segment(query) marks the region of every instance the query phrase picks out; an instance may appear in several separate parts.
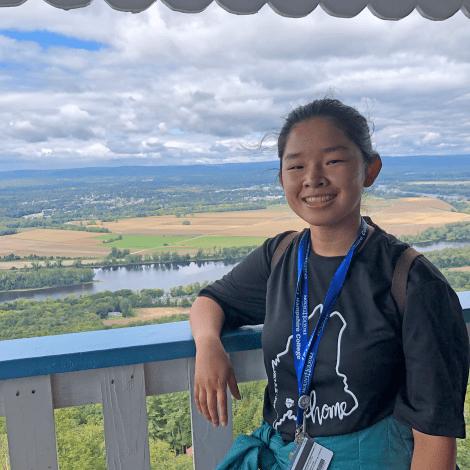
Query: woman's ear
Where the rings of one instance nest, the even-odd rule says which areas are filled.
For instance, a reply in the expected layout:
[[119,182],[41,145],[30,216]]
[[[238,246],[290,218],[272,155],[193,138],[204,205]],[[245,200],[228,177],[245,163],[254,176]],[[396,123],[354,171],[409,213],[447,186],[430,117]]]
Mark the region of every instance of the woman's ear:
[[367,166],[366,171],[366,177],[363,186],[365,187],[369,187],[373,184],[380,172],[382,167],[382,162],[380,156],[378,156],[374,161]]
[[281,187],[284,189],[283,186],[282,173],[281,169],[278,173],[278,176]]

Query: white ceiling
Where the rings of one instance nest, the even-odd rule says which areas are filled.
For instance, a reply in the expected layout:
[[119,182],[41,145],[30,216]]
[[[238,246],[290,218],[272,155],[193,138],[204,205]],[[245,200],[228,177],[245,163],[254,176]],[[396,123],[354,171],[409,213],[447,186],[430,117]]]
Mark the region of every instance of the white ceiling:
[[[354,17],[367,7],[376,16],[385,20],[398,20],[407,16],[415,9],[426,19],[439,21],[447,19],[460,11],[470,18],[470,0],[321,0],[216,0],[220,7],[231,13],[240,15],[257,13],[266,4],[280,15],[295,18],[307,16],[316,8],[320,7],[332,16],[347,18]],[[215,0],[159,0],[171,9],[185,13],[197,13],[202,11]],[[104,0],[113,8],[120,11],[137,13],[146,9],[158,0]],[[65,9],[80,8],[89,5],[92,0],[44,0],[54,7]],[[17,6],[23,4],[27,0],[0,0],[0,6]]]

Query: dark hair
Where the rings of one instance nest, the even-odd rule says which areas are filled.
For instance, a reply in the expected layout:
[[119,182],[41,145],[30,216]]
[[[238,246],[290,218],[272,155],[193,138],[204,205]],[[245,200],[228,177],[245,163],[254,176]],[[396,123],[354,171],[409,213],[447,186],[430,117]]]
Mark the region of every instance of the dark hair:
[[340,100],[329,98],[324,98],[312,102],[304,106],[300,106],[289,113],[281,130],[278,139],[278,155],[280,159],[280,171],[282,171],[282,158],[289,135],[293,128],[298,124],[305,121],[316,118],[326,118],[331,119],[338,128],[352,141],[358,146],[362,153],[366,166],[374,161],[379,157],[379,153],[372,149],[371,134],[366,118],[354,108],[344,104]]

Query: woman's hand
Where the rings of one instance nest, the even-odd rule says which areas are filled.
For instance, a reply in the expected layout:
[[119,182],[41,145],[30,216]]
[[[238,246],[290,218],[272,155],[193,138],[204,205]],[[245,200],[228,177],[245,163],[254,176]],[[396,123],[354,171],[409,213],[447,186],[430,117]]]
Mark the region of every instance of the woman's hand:
[[197,344],[196,362],[194,384],[194,395],[197,408],[199,413],[203,413],[205,417],[208,421],[212,422],[216,428],[219,424],[219,417],[217,409],[217,404],[220,414],[220,419],[222,426],[226,426],[228,421],[227,406],[227,384],[229,387],[230,391],[235,398],[239,400],[241,399],[233,368],[229,358],[221,342],[219,337],[206,337]]
[[413,429],[414,443],[414,449],[411,467],[411,470],[456,470],[456,439],[447,437],[437,436],[433,436],[425,434]]
[[196,361],[194,383],[194,395],[197,408],[199,413],[203,413],[207,420],[211,422],[217,427],[219,423],[219,418],[217,408],[218,403],[220,413],[220,417],[223,427],[228,423],[227,408],[227,394],[226,390],[228,385],[233,396],[239,400],[241,399],[232,365],[226,352],[220,340],[220,334],[224,320],[224,313],[220,306],[212,299],[205,297],[198,297],[193,304],[190,311],[190,322],[196,346]]

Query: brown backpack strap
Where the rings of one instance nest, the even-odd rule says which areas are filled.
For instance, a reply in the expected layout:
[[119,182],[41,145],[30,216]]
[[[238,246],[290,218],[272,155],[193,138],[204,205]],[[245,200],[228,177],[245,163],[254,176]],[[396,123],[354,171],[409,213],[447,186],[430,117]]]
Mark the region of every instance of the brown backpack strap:
[[401,254],[397,262],[393,275],[391,287],[391,293],[398,307],[401,316],[403,316],[405,307],[408,275],[411,265],[415,258],[423,255],[410,247]]
[[[409,246],[400,256],[395,267],[392,279],[391,290],[392,295],[398,307],[401,317],[403,317],[405,307],[408,275],[412,263],[416,257],[423,255]],[[364,216],[364,219],[368,225],[372,226],[377,231],[385,233],[383,229],[382,229],[372,221],[370,217]],[[392,235],[388,234],[392,239],[399,240]]]
[[283,238],[283,239],[277,247],[273,255],[271,262],[271,272],[272,272],[279,259],[286,249],[287,247],[291,242],[300,232],[292,232]]

